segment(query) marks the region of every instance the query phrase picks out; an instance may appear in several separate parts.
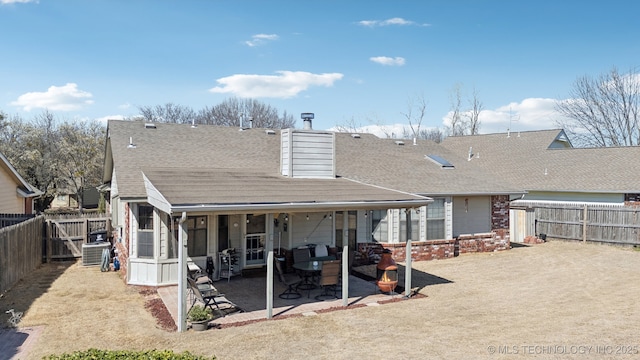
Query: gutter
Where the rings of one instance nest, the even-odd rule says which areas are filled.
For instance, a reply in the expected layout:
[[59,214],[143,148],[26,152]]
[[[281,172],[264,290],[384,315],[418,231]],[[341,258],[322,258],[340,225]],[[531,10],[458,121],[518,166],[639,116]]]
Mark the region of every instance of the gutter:
[[180,212],[203,211],[239,211],[262,210],[323,210],[346,209],[344,208],[355,209],[388,208],[406,208],[424,206],[433,202],[433,199],[425,197],[424,199],[406,200],[391,201],[351,202],[347,201],[343,202],[315,202],[293,203],[252,203],[230,204],[202,204],[198,205],[178,204],[171,206],[172,213]]
[[32,198],[30,197],[36,198],[41,196],[45,193],[37,189],[33,189],[33,191],[27,192],[19,188],[17,190],[18,195],[24,198]]
[[432,193],[426,194],[422,193],[419,195],[424,196],[434,197],[443,196],[481,196],[504,195],[523,195],[528,193],[528,191],[520,191],[516,192],[510,191],[512,192],[479,192],[459,193],[461,192],[453,193]]

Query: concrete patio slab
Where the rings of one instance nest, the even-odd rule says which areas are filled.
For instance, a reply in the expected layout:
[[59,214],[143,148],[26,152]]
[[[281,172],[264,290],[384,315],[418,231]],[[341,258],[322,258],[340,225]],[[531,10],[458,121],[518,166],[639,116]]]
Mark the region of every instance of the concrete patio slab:
[[[218,281],[213,283],[219,292],[225,294],[226,298],[241,308],[244,312],[235,312],[212,321],[213,325],[233,325],[267,319],[266,302],[266,275],[251,277],[235,277],[228,281]],[[281,299],[277,296],[285,290],[285,286],[276,279],[274,281],[273,320],[286,316],[312,314],[316,314],[320,311],[328,311],[333,308],[343,308],[340,291],[338,293],[339,299],[322,301],[313,298],[322,292],[320,288],[314,289],[309,293],[305,291],[300,299]],[[354,305],[358,304],[367,305],[388,301],[404,295],[398,294],[391,295],[380,292],[374,282],[364,280],[355,276],[349,276],[349,294],[348,305]],[[176,323],[178,310],[178,289],[176,285],[158,288],[158,293]],[[191,299],[187,299],[188,308],[191,303]]]

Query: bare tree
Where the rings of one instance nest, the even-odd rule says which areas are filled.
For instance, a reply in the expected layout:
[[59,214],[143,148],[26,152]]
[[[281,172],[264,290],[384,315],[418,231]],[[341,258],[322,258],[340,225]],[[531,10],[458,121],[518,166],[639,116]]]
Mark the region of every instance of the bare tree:
[[412,133],[412,138],[418,138],[420,133],[420,128],[426,114],[426,101],[423,94],[413,97],[409,97],[407,107],[407,112],[401,114],[406,118]]
[[420,131],[419,138],[422,139],[431,140],[437,143],[439,143],[443,141],[445,137],[444,133],[441,129],[437,128],[432,128],[430,129],[424,129]]
[[640,109],[640,76],[634,68],[626,74],[622,74],[614,67],[607,73],[602,74],[595,78],[587,76],[580,77],[576,80],[570,93],[569,99],[556,102],[556,110],[565,118],[556,123],[567,131],[576,145],[581,146],[605,147],[612,146],[633,146],[640,145],[640,125],[639,121]]
[[171,103],[167,103],[163,105],[149,106],[139,106],[138,109],[145,121],[154,122],[177,123],[190,123],[195,118],[196,114],[192,108],[186,106],[178,105]]
[[352,116],[351,118],[342,124],[336,125],[334,128],[336,132],[340,132],[353,133],[361,132],[363,127],[361,123],[358,123],[354,117]]
[[451,109],[448,117],[450,122],[448,128],[448,132],[450,136],[460,136],[465,134],[467,127],[461,115],[462,111],[461,107],[462,105],[461,84],[455,84],[450,95],[450,99]]
[[45,194],[35,200],[35,209],[40,212],[48,208],[55,197],[61,191],[69,191],[77,196],[80,208],[82,208],[82,193],[90,187],[97,186],[101,183],[105,127],[98,122],[90,123],[72,123],[66,122],[60,125],[53,114],[48,110],[28,121],[24,121],[20,116],[5,117],[4,126],[0,127],[0,149],[24,179]]
[[102,176],[103,143],[104,143],[105,130],[102,125],[96,122],[78,122],[74,123],[65,123],[59,127],[58,131],[60,135],[59,159],[61,160],[59,166],[58,183],[63,184],[73,193],[77,195],[77,199],[79,211],[83,212],[83,195],[86,189],[100,185]]
[[469,100],[469,110],[465,111],[464,115],[467,119],[466,123],[467,125],[469,135],[478,135],[481,124],[479,118],[480,114],[483,109],[483,105],[479,98],[478,93],[475,86],[473,90],[472,96]]
[[5,124],[0,131],[0,149],[24,179],[39,190],[43,191],[44,195],[36,199],[34,208],[38,211],[45,211],[55,197],[57,172],[60,159],[58,155],[59,145],[59,137],[57,131],[57,126],[54,115],[47,110],[30,121],[26,121],[18,116],[7,117]]
[[196,123],[229,126],[243,126],[248,127],[251,120],[254,127],[277,129],[294,127],[295,123],[295,119],[293,115],[287,113],[285,110],[280,117],[278,110],[266,104],[254,99],[241,99],[232,97],[213,107],[206,107],[198,112],[195,118]]
[[469,108],[467,109],[462,109],[462,84],[455,84],[450,95],[451,108],[448,117],[450,123],[447,129],[448,134],[452,136],[475,135],[479,133],[481,122],[480,124],[479,116],[483,109],[483,105],[479,98],[477,90],[474,87],[472,95],[468,100]]

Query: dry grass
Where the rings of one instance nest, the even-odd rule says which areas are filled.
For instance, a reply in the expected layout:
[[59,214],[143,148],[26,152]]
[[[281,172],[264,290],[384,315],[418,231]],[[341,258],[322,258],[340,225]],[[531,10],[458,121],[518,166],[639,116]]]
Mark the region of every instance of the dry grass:
[[[113,349],[170,349],[226,359],[335,358],[339,359],[400,358],[513,358],[513,355],[490,354],[489,346],[506,346],[518,349],[521,357],[526,345],[571,352],[574,346],[635,346],[636,351],[640,350],[640,308],[635,304],[640,295],[637,275],[640,268],[640,252],[605,246],[574,243],[552,242],[532,247],[515,248],[502,253],[465,255],[449,260],[414,263],[414,286],[426,285],[419,291],[428,297],[377,306],[330,312],[308,317],[295,317],[278,321],[267,321],[217,330],[180,333],[163,330],[145,308],[145,297],[135,288],[125,286],[117,273],[101,273],[99,269],[65,264],[48,264],[0,298],[0,309],[14,308],[26,312],[20,326],[46,325],[32,353],[30,358],[40,358],[45,355],[90,348]],[[564,354],[561,358],[611,358],[596,354],[593,347],[589,356]],[[639,357],[626,355],[620,358]]]

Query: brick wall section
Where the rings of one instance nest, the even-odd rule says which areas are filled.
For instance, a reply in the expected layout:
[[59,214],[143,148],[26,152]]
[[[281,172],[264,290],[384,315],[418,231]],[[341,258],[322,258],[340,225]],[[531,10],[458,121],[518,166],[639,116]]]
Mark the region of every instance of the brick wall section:
[[510,239],[508,231],[501,229],[488,233],[461,235],[457,238],[457,245],[459,254],[479,252],[490,252],[506,250],[510,249]]
[[[417,261],[425,261],[429,260],[453,258],[455,255],[455,247],[456,239],[450,240],[435,240],[416,242],[412,242],[411,255],[412,260]],[[405,261],[406,255],[406,244],[402,243],[400,244],[381,244],[386,249],[391,250],[394,260],[399,261]]]
[[[130,218],[130,208],[128,203],[125,203],[124,208],[124,221],[123,236],[122,241],[115,240],[115,243],[117,251],[117,256],[120,263],[120,269],[121,275],[126,282],[127,276],[127,266],[129,257],[128,246],[130,239],[129,240]],[[117,235],[113,237],[117,240]]]
[[492,214],[491,217],[491,229],[509,229],[509,195],[495,195],[491,197]]
[[[446,240],[438,240],[420,241],[412,242],[411,256],[413,261],[422,261],[448,259],[466,253],[503,251],[511,248],[510,239],[508,230],[503,229],[499,229],[489,233],[462,235],[456,239]],[[392,252],[393,260],[404,263],[406,254],[406,243],[395,244],[379,243],[358,243],[358,252],[360,257],[356,263],[362,265],[376,262],[375,256],[365,261],[363,253],[377,254],[381,253],[383,249],[388,249]]]

